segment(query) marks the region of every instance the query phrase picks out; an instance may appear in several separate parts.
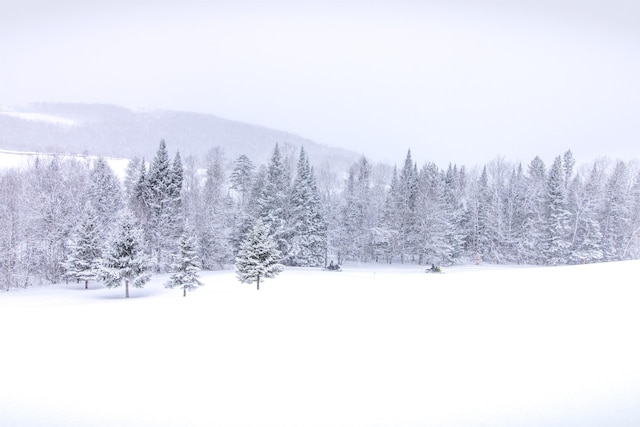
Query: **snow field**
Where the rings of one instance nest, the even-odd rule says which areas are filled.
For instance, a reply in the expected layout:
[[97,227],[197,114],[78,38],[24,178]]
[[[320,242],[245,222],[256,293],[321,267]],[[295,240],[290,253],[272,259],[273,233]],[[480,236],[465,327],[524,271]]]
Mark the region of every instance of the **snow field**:
[[10,426],[433,426],[498,425],[511,426],[569,425],[640,426],[640,344],[638,340],[640,290],[638,281],[639,261],[587,266],[545,268],[451,267],[442,275],[426,274],[417,266],[347,265],[342,272],[323,272],[317,269],[288,269],[276,278],[262,282],[260,291],[237,281],[232,271],[201,273],[205,286],[183,298],[180,290],[163,288],[167,275],[156,276],[144,289],[133,289],[127,301],[121,288],[108,290],[94,283],[89,291],[76,284],[11,291],[0,295],[0,324],[4,325],[0,361],[0,424]]

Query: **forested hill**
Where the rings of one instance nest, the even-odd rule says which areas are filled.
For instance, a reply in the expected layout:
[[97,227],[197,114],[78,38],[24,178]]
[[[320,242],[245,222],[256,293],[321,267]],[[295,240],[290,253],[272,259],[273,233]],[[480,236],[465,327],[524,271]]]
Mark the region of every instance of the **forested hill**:
[[136,112],[113,105],[91,104],[42,103],[18,108],[0,108],[0,147],[9,150],[63,153],[88,153],[97,155],[130,158],[135,156],[149,158],[153,156],[160,140],[164,139],[169,144],[179,150],[183,158],[192,155],[202,158],[212,147],[221,147],[226,157],[231,161],[244,153],[257,163],[266,163],[276,143],[284,150],[290,148],[292,152],[303,145],[311,158],[318,164],[328,161],[337,168],[347,170],[350,164],[357,158],[357,154],[346,150],[325,146],[293,134],[241,122],[228,120],[211,115],[172,111],[158,111]]

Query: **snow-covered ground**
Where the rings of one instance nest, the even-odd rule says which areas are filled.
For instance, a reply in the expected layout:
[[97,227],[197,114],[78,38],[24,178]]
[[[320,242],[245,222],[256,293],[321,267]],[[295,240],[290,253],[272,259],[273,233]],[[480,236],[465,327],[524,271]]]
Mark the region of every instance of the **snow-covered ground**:
[[68,118],[47,114],[39,113],[30,113],[14,111],[7,107],[0,107],[0,115],[4,115],[21,119],[25,120],[32,121],[44,122],[57,125],[70,126],[76,125],[75,121]]
[[[94,162],[98,157],[96,156],[68,154],[33,152],[29,152],[6,150],[0,149],[0,170],[13,168],[22,169],[26,168],[34,163],[37,158],[48,160],[57,157],[63,159],[70,159],[88,163]],[[105,159],[118,178],[123,179],[126,175],[126,170],[130,159],[105,157]]]
[[425,274],[417,266],[352,265],[337,273],[308,269],[288,269],[276,278],[263,282],[260,289],[237,282],[232,271],[202,273],[205,286],[183,298],[180,290],[161,286],[168,276],[157,276],[143,289],[133,289],[127,301],[123,289],[106,289],[94,283],[88,291],[76,284],[17,290],[0,293],[0,426],[276,426],[640,426],[640,261],[574,267],[524,268],[482,266],[447,268],[444,274]]

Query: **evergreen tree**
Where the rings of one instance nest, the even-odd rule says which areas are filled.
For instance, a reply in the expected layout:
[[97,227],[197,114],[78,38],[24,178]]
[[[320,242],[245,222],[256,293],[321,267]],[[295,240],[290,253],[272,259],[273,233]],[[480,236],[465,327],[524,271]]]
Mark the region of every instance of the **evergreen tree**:
[[291,224],[290,181],[286,166],[282,159],[279,147],[276,143],[270,162],[268,166],[264,184],[261,195],[258,201],[259,209],[259,216],[270,231],[270,233],[284,259],[286,259],[291,249],[291,243],[293,232]]
[[[450,164],[444,178],[444,195],[447,214],[449,224],[452,228],[449,240],[452,252],[452,262],[462,258],[465,252],[465,246],[464,244],[467,230],[464,222],[465,214],[465,200],[464,196],[465,186],[465,173],[464,166],[460,169],[455,165]],[[418,214],[419,219],[421,214]]]
[[570,204],[572,208],[573,215],[572,242],[570,250],[569,263],[574,264],[582,264],[598,262],[603,259],[602,242],[602,235],[598,218],[598,210],[601,204],[603,184],[603,172],[595,163],[586,182],[583,186],[579,178],[574,179],[570,194]]
[[398,178],[396,166],[394,167],[389,189],[386,196],[379,223],[379,229],[377,241],[384,244],[379,244],[380,256],[384,256],[387,263],[391,264],[398,253],[400,229],[399,228],[398,210],[396,208],[396,200],[395,196],[398,186]]
[[177,152],[172,163],[172,165],[169,171],[169,185],[167,191],[169,200],[171,200],[175,205],[180,206],[182,197],[183,181],[183,176],[184,172],[181,159],[179,152]]
[[410,149],[406,157],[404,165],[400,173],[396,190],[393,194],[395,197],[395,207],[397,211],[396,217],[398,222],[398,240],[401,264],[404,262],[406,257],[416,254],[417,223],[416,210],[417,189],[418,181],[416,166],[412,159]]
[[570,214],[567,208],[564,179],[566,175],[563,171],[562,161],[559,155],[554,161],[548,177],[547,194],[547,205],[548,209],[546,217],[547,224],[546,231],[545,251],[546,263],[553,265],[566,264],[569,256],[570,239]]
[[141,158],[135,157],[128,162],[124,182],[124,195],[125,205],[130,208],[133,209],[135,205],[136,193],[136,187],[138,183],[140,172]]
[[492,196],[489,181],[487,167],[484,166],[480,175],[473,183],[473,190],[469,198],[470,205],[471,221],[470,247],[474,255],[474,258],[486,260],[492,256],[492,245],[491,212]]
[[529,165],[527,172],[526,192],[524,196],[524,220],[522,228],[522,233],[518,249],[524,263],[543,264],[545,259],[544,255],[546,250],[545,246],[545,231],[547,174],[545,164],[540,158],[536,156]]
[[99,276],[105,283],[108,288],[125,286],[125,297],[129,298],[129,285],[140,288],[150,279],[150,268],[149,261],[143,250],[143,244],[142,239],[143,231],[136,225],[134,216],[131,212],[127,210],[122,215],[119,222],[116,227],[115,233],[106,254],[106,256],[100,269]]
[[94,163],[89,176],[89,200],[92,208],[95,213],[101,228],[108,229],[123,206],[123,196],[120,182],[111,168],[104,158],[100,157]]
[[197,254],[196,244],[191,231],[187,230],[182,235],[180,239],[180,253],[176,255],[175,260],[171,268],[172,272],[169,282],[164,286],[168,288],[173,288],[177,287],[183,289],[183,297],[186,297],[187,290],[192,291],[203,285],[198,278],[198,273],[200,270],[200,263]]
[[90,207],[88,208],[78,228],[76,237],[70,247],[70,251],[63,265],[66,277],[73,280],[85,282],[85,289],[88,289],[88,281],[95,279],[99,271],[102,260],[101,229],[98,218]]
[[454,227],[452,214],[448,209],[446,187],[438,168],[434,163],[428,163],[421,170],[419,176],[416,209],[416,215],[418,219],[417,228],[418,236],[419,264],[428,263],[448,264],[453,262],[453,253]]
[[522,248],[519,244],[523,234],[523,230],[526,216],[525,211],[526,178],[523,171],[522,165],[518,164],[517,168],[512,171],[508,184],[506,200],[505,227],[505,248],[507,255],[504,261],[520,264],[524,262],[524,257],[520,250]]
[[207,169],[203,192],[202,207],[198,216],[197,229],[199,244],[199,255],[204,269],[221,269],[224,264],[233,260],[229,238],[231,219],[231,209],[232,203],[225,191],[226,185],[222,153],[218,150],[214,150],[211,156],[211,161]]
[[164,139],[162,140],[153,161],[150,166],[146,181],[146,186],[148,190],[148,201],[149,215],[146,224],[146,234],[149,245],[149,251],[154,257],[156,271],[163,271],[167,268],[172,256],[177,250],[176,243],[182,231],[183,217],[181,206],[182,174],[183,172],[179,154],[175,157],[173,164],[171,164]]
[[129,198],[128,203],[128,207],[136,216],[142,224],[144,229],[147,231],[151,212],[150,204],[151,200],[151,192],[147,175],[148,175],[145,159],[142,159],[138,166],[137,174],[135,179],[135,183],[132,190],[132,197]]
[[291,248],[287,260],[291,265],[304,266],[322,266],[326,257],[327,243],[326,224],[321,213],[322,209],[313,171],[309,164],[303,147],[301,148],[299,161],[297,167],[297,174],[292,188],[291,203],[292,207],[291,216],[291,222],[293,230],[293,235],[291,241]]
[[630,195],[631,186],[628,167],[624,162],[618,161],[615,166],[613,171],[606,183],[602,209],[601,228],[603,236],[604,261],[616,261],[626,259],[626,250],[633,234],[633,231],[631,227],[633,215],[630,210],[632,205]]
[[252,186],[254,175],[255,167],[249,158],[243,154],[236,159],[234,163],[233,170],[230,177],[231,187],[233,190],[238,191],[241,195],[241,206],[245,205],[248,199]]
[[563,179],[565,186],[565,190],[567,190],[570,183],[572,179],[573,171],[575,164],[575,160],[570,149],[564,153],[562,160]]
[[260,288],[260,279],[273,278],[284,269],[280,263],[281,254],[268,229],[261,219],[258,219],[246,239],[242,244],[236,260],[235,266],[238,279],[244,283],[251,283],[256,282],[258,291]]
[[367,242],[370,231],[375,224],[369,220],[369,213],[371,209],[371,177],[372,171],[370,162],[363,156],[350,168],[345,191],[346,195],[341,212],[340,232],[336,234],[336,239],[333,243],[338,253],[338,263],[341,263],[344,258],[362,261],[367,261]]
[[628,243],[625,249],[625,258],[630,259],[636,259],[640,258],[640,171],[637,171],[631,190],[631,194],[629,200],[631,216],[630,221],[630,235]]

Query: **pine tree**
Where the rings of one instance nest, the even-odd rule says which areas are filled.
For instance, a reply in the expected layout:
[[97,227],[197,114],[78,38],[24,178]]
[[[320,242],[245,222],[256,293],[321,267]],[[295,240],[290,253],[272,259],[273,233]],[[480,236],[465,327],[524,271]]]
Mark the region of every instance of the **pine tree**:
[[273,278],[283,270],[283,266],[280,264],[281,254],[268,229],[261,219],[258,219],[246,239],[242,244],[236,260],[235,266],[238,279],[243,283],[251,283],[256,282],[258,291],[260,288],[260,279]]
[[518,164],[517,168],[513,170],[508,183],[506,202],[505,225],[505,249],[507,253],[505,261],[520,264],[523,262],[523,254],[521,253],[519,243],[521,239],[523,231],[525,216],[525,208],[526,180],[523,170],[522,165]]
[[547,212],[546,219],[547,223],[546,232],[545,251],[546,263],[553,265],[566,264],[568,260],[569,255],[568,251],[570,246],[570,214],[567,208],[567,203],[565,191],[564,176],[561,158],[558,156],[554,161],[548,177],[547,192]]
[[418,182],[418,189],[416,203],[417,230],[419,263],[444,263],[448,264],[453,262],[453,248],[454,232],[453,215],[448,209],[446,187],[438,168],[434,163],[428,163],[420,171]]
[[135,178],[135,182],[132,188],[132,194],[128,201],[128,208],[136,215],[145,230],[147,230],[150,216],[150,208],[151,192],[147,176],[148,174],[145,160],[143,157],[138,166],[138,170]]
[[323,264],[326,257],[327,243],[326,224],[321,213],[320,197],[316,185],[313,170],[309,165],[304,149],[302,147],[297,168],[297,174],[293,185],[291,199],[292,210],[291,215],[291,222],[293,229],[293,235],[291,241],[291,249],[288,255],[288,264],[300,266],[319,266]]
[[524,218],[521,237],[518,249],[524,263],[543,264],[545,259],[544,255],[545,251],[545,235],[546,189],[547,176],[545,164],[540,158],[536,156],[529,165],[527,172],[526,194],[524,196]]
[[400,173],[397,188],[394,194],[395,198],[395,205],[397,212],[399,245],[400,257],[402,264],[406,257],[416,253],[417,222],[416,211],[417,188],[418,182],[416,167],[412,159],[410,149],[406,157],[404,166]]
[[76,237],[70,247],[70,251],[63,265],[66,277],[73,280],[85,282],[85,289],[88,289],[88,281],[95,279],[99,271],[102,260],[101,236],[99,219],[90,207],[86,212],[78,228]]
[[238,191],[241,195],[241,206],[245,205],[248,199],[248,196],[252,186],[255,167],[249,158],[243,154],[235,160],[232,173],[230,177],[231,187],[233,190]]
[[169,261],[177,249],[176,243],[181,235],[184,215],[181,206],[182,176],[183,171],[179,153],[175,158],[173,164],[171,164],[164,139],[162,140],[147,175],[146,183],[149,214],[146,224],[146,237],[150,247],[149,252],[153,254],[155,261],[155,267],[157,271],[164,271],[168,266]]
[[144,254],[142,239],[143,231],[136,225],[134,216],[130,211],[126,210],[122,215],[116,228],[114,236],[107,251],[106,257],[100,269],[99,276],[105,283],[108,288],[118,287],[124,284],[125,288],[125,297],[129,298],[129,285],[140,288],[150,279],[150,267],[148,257]]
[[598,209],[601,204],[603,188],[603,172],[595,163],[586,182],[583,185],[577,177],[571,189],[571,201],[573,216],[572,245],[570,249],[569,264],[582,264],[598,262],[603,259],[602,242],[602,235],[598,218]]
[[632,186],[630,182],[629,169],[623,161],[618,161],[615,166],[613,171],[606,183],[602,209],[601,228],[603,236],[604,261],[616,261],[626,259],[628,245],[632,238],[633,233],[632,226],[632,219],[631,204],[630,190]]
[[173,288],[177,287],[183,289],[183,296],[186,297],[186,292],[194,290],[203,285],[198,278],[198,273],[200,270],[200,263],[197,254],[196,244],[191,231],[187,229],[182,235],[180,239],[180,253],[176,255],[175,260],[171,268],[172,272],[169,282],[164,286],[168,288]]
[[291,248],[291,242],[293,231],[291,225],[290,181],[287,169],[280,152],[279,146],[276,144],[270,161],[268,167],[262,192],[258,201],[259,209],[259,216],[270,231],[279,251],[285,260]]
[[386,195],[384,204],[379,222],[378,230],[377,234],[379,243],[379,252],[378,256],[383,256],[387,263],[391,264],[398,253],[400,231],[399,226],[398,212],[396,208],[396,201],[395,196],[398,186],[398,181],[397,168],[394,166],[389,189]]
[[117,214],[123,206],[123,196],[120,182],[111,168],[104,158],[100,157],[95,161],[89,175],[89,199],[91,206],[97,217],[100,225],[103,229],[107,229],[117,216]]
[[198,220],[196,226],[199,244],[199,256],[204,269],[221,269],[225,264],[233,261],[229,239],[230,212],[232,203],[225,191],[226,185],[222,153],[218,150],[214,150],[211,154],[211,161],[206,172],[206,179],[202,193],[201,208],[197,216]]

